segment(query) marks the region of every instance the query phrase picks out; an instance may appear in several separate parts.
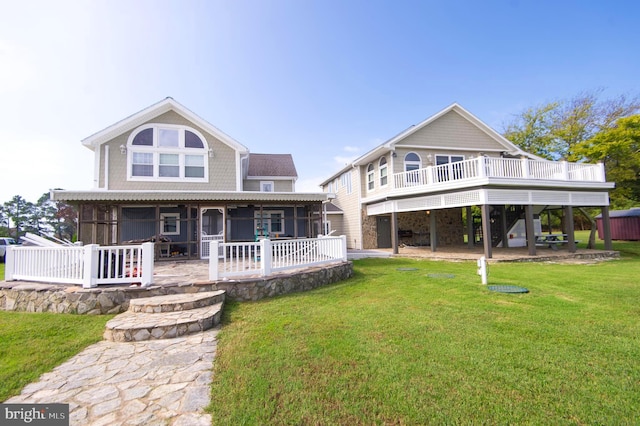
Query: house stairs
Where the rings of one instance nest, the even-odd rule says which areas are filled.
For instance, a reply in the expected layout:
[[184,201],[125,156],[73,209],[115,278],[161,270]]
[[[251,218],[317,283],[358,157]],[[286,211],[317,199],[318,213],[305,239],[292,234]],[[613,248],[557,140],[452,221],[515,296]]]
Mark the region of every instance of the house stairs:
[[225,290],[216,291],[165,295],[130,300],[128,311],[120,314],[107,322],[104,334],[104,339],[116,342],[132,342],[148,340],[166,339],[201,332],[211,328],[220,322],[225,296]]

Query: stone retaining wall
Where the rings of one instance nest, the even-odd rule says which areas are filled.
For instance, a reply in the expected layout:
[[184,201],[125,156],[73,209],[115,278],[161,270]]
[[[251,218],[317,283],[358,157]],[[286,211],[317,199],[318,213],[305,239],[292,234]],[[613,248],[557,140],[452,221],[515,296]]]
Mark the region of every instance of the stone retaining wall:
[[117,314],[127,310],[131,299],[171,294],[194,293],[204,291],[225,290],[227,299],[241,301],[252,301],[289,293],[305,291],[347,279],[353,275],[353,265],[350,261],[342,263],[307,269],[288,274],[280,274],[265,278],[251,278],[236,280],[226,280],[214,282],[201,282],[150,287],[145,289],[119,286],[102,286],[90,289],[84,289],[77,286],[17,282],[5,282],[0,285],[0,309],[7,311],[46,312],[84,314],[96,315],[101,314]]

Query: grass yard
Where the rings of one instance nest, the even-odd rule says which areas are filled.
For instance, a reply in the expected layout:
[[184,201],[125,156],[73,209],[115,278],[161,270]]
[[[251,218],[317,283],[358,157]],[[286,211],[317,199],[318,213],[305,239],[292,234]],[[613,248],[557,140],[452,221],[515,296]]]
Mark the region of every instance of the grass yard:
[[[637,424],[640,400],[640,243],[615,243],[614,249],[623,250],[623,260],[591,264],[509,263],[490,265],[489,284],[526,286],[531,293],[522,295],[492,293],[481,285],[474,262],[437,262],[402,259],[366,259],[354,262],[355,276],[350,280],[313,291],[258,302],[226,305],[214,368],[213,401],[209,409],[217,424]],[[588,234],[577,238],[586,243]]]
[[[91,344],[101,340],[106,322],[114,316],[69,315],[65,314],[9,312],[0,311],[0,403],[13,395],[18,395],[25,385],[38,379],[40,375],[52,369]],[[4,278],[4,264],[0,264],[0,277]]]

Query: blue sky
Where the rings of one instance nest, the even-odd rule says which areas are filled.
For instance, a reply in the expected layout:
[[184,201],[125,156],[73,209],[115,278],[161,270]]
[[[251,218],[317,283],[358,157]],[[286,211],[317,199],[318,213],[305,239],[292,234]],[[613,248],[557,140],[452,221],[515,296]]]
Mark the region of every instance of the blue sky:
[[51,188],[92,189],[93,154],[81,145],[80,140],[169,95],[256,153],[291,153],[298,167],[298,191],[318,191],[318,183],[353,159],[411,125],[456,102],[500,132],[503,123],[527,107],[603,87],[603,97],[639,93],[640,53],[640,3],[633,1],[384,1],[334,0],[88,1],[11,1],[0,2],[0,128],[1,176],[0,203],[19,193],[32,202]]

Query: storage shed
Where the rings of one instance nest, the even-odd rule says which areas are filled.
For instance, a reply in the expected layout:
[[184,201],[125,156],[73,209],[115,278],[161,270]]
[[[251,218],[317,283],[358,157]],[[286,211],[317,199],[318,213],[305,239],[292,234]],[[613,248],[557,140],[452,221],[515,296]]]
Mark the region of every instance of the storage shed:
[[[610,212],[610,218],[611,236],[612,240],[626,240],[633,241],[640,240],[640,207],[636,207],[628,210],[615,210]],[[599,239],[603,239],[602,216],[599,214],[596,218],[598,234]]]

